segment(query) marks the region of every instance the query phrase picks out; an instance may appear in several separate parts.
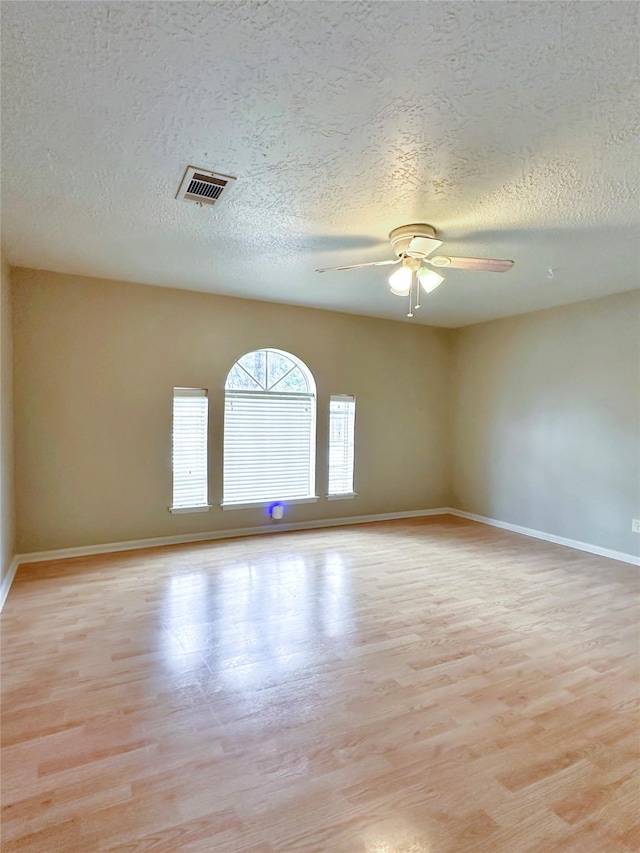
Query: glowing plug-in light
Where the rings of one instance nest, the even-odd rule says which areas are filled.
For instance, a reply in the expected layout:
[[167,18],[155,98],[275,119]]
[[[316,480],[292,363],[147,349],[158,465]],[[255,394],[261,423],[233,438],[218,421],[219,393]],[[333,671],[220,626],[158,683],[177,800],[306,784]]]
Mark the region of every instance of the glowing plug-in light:
[[281,502],[277,502],[270,505],[267,509],[267,513],[272,519],[277,520],[282,520],[284,513],[284,506]]
[[417,275],[419,281],[426,293],[430,293],[434,290],[444,281],[444,277],[433,271],[425,267],[423,267],[418,270]]
[[389,283],[391,291],[394,295],[404,296],[408,295],[411,287],[413,274],[412,270],[406,266],[402,266],[389,277]]

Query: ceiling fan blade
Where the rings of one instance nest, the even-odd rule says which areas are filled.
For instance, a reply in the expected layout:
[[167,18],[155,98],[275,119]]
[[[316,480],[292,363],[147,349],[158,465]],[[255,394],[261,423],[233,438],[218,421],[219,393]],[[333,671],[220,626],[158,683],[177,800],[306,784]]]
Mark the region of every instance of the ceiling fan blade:
[[381,260],[383,261],[365,263],[338,267],[317,269],[316,272],[338,271],[343,270],[355,269],[372,266],[388,265],[392,265],[400,263],[402,259],[398,258],[399,259]]
[[426,259],[426,262],[435,267],[443,267],[470,270],[501,272],[506,272],[514,266],[514,260],[499,259],[477,258],[454,257],[448,256],[435,256],[434,258]]
[[434,238],[417,236],[412,238],[406,250],[406,254],[410,256],[415,252],[420,257],[428,255],[442,245],[442,241]]

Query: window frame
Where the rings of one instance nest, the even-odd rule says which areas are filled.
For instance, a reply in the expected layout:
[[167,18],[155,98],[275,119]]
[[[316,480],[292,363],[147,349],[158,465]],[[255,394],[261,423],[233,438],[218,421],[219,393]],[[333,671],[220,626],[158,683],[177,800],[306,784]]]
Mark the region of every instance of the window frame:
[[[213,506],[209,503],[209,396],[208,389],[182,386],[174,386],[172,397],[171,461],[172,483],[172,503],[168,509],[171,514],[206,512]],[[176,476],[175,453],[176,400],[182,398],[205,399],[204,412],[204,467],[205,473],[204,482],[205,488],[204,503],[180,505],[176,503]]]
[[[327,429],[327,491],[326,498],[329,501],[344,500],[349,500],[358,496],[355,480],[356,414],[356,396],[352,394],[331,394],[329,399]],[[352,453],[352,469],[351,474],[352,490],[348,492],[341,492],[333,493],[329,492],[330,474],[331,432],[331,403],[334,401],[347,400],[353,403],[353,430]]]
[[[234,361],[226,375],[223,389],[224,399],[222,457],[222,499],[219,506],[225,511],[268,507],[275,503],[282,503],[288,505],[315,503],[319,498],[316,487],[317,473],[317,436],[318,402],[317,384],[312,372],[303,360],[291,352],[267,346],[246,352]],[[225,458],[227,443],[227,405],[228,397],[239,396],[243,394],[270,397],[275,400],[280,395],[301,399],[305,397],[310,400],[312,408],[310,427],[309,468],[309,494],[304,496],[288,498],[275,495],[270,498],[260,498],[235,501],[225,500],[225,472],[227,464]],[[229,377],[234,369],[245,357],[259,352],[276,353],[289,359],[302,373],[309,389],[306,394],[299,392],[280,392],[275,389],[277,382],[268,390],[248,390],[227,388]]]

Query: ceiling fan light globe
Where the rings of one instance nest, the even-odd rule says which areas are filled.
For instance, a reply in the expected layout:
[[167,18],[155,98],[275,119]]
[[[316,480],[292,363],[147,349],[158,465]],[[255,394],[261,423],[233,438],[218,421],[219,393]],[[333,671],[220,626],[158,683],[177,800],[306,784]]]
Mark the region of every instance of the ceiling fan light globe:
[[411,286],[413,274],[412,270],[404,265],[389,277],[389,284],[391,292],[396,295],[405,296],[409,293]]
[[419,281],[422,287],[427,294],[433,291],[444,281],[444,277],[433,271],[425,267],[418,270],[417,275]]

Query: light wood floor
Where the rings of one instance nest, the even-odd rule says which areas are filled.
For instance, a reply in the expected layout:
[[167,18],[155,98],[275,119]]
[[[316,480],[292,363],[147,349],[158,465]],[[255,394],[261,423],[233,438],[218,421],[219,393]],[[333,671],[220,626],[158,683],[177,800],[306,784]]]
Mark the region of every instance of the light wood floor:
[[36,853],[290,853],[556,853],[614,853],[640,850],[638,751],[638,568],[448,517],[174,547],[21,567],[2,615],[2,850]]

